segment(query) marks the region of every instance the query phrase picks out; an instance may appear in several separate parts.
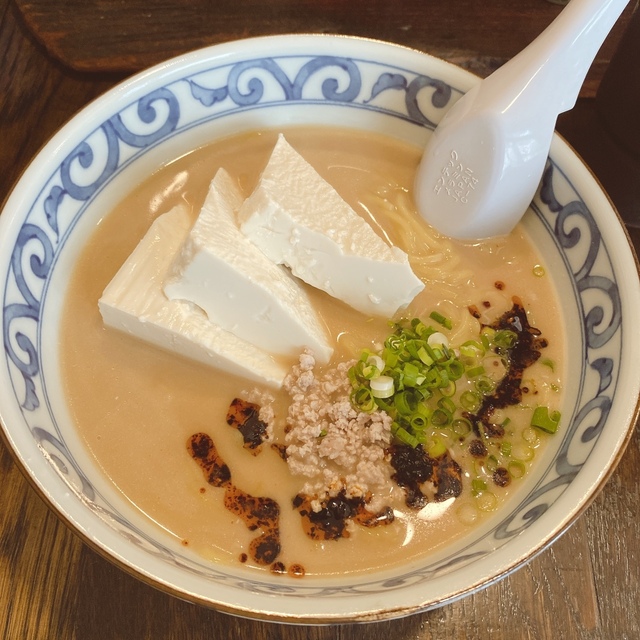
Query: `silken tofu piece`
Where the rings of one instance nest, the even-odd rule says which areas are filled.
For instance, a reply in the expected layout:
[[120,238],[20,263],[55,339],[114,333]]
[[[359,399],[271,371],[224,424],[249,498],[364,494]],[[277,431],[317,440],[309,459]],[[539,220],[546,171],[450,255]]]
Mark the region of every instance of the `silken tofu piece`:
[[175,260],[164,288],[165,295],[172,300],[187,300],[202,308],[210,320],[239,337],[271,353],[288,356],[297,356],[306,348],[311,350],[319,362],[328,363],[332,353],[326,334],[305,292],[286,269],[272,262],[240,232],[236,222],[236,212],[243,202],[243,196],[231,177],[223,168],[215,175],[200,213]]
[[288,266],[294,275],[366,314],[389,317],[411,302],[424,286],[411,269],[407,254],[397,247],[389,246],[342,198],[288,142],[280,135],[256,188],[239,209],[238,222],[242,232],[274,262]]
[[156,219],[130,256],[106,288],[98,304],[105,324],[157,346],[232,374],[279,388],[288,370],[287,366],[265,351],[210,322],[202,310],[191,303],[178,300],[168,300],[162,290],[165,278],[176,253],[189,233],[191,222],[186,206],[178,206]]

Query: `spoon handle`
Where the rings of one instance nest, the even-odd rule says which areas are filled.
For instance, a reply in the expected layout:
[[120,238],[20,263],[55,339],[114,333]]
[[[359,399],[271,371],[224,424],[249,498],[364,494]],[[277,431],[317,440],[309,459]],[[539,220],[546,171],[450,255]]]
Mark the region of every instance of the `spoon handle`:
[[514,102],[526,102],[529,108],[542,108],[545,114],[556,116],[574,106],[587,73],[598,51],[629,0],[572,0],[549,26],[530,44],[513,58],[483,81],[482,94],[478,96],[479,105],[486,101],[494,105],[498,102],[501,110],[514,109]]
[[545,80],[550,91],[557,92],[557,113],[568,111],[574,106],[587,73],[597,53],[607,36],[625,8],[629,4],[629,0],[572,0],[544,32],[531,44],[532,50],[529,54],[526,48],[521,55],[531,55],[532,59],[537,59],[541,73],[549,75]]

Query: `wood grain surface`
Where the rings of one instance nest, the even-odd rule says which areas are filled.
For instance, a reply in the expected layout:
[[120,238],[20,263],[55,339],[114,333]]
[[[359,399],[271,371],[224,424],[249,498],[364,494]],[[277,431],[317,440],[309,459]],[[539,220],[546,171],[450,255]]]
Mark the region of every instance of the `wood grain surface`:
[[[554,18],[562,7],[547,0],[283,0],[130,0],[123,1],[94,0],[15,0],[31,31],[52,57],[78,71],[128,72],[141,69],[183,52],[207,45],[250,36],[303,32],[343,34],[377,38],[419,49],[469,69],[484,77],[530,43]],[[632,7],[628,7],[598,54],[583,88],[582,96],[593,96],[628,19]]]
[[[420,640],[489,639],[634,640],[640,637],[640,493],[638,475],[640,467],[640,435],[635,430],[623,459],[600,495],[567,533],[523,568],[481,592],[439,609],[398,620],[366,625],[344,625],[327,627],[285,626],[235,618],[173,598],[129,576],[86,546],[51,512],[17,467],[7,447],[0,443],[0,638],[15,640],[205,639],[226,640]],[[4,199],[29,160],[54,131],[84,105],[113,85],[122,76],[79,73],[54,59],[28,29],[15,5],[9,0],[0,0],[0,201]],[[640,194],[629,186],[640,183],[640,168],[626,156],[616,156],[614,144],[598,129],[592,100],[582,100],[575,111],[562,117],[559,127],[577,149],[601,157],[597,175],[611,186],[610,194],[625,217],[633,218],[640,206]],[[91,2],[50,2],[62,12],[87,4],[110,14],[126,3],[106,0]],[[266,21],[273,19],[268,1],[255,5],[255,11],[262,11]],[[316,2],[318,19],[331,2]],[[640,246],[640,230],[630,227],[635,246]],[[347,3],[335,3],[332,12],[347,12]],[[145,4],[150,12],[164,3],[148,0]],[[221,2],[218,7],[233,7]]]

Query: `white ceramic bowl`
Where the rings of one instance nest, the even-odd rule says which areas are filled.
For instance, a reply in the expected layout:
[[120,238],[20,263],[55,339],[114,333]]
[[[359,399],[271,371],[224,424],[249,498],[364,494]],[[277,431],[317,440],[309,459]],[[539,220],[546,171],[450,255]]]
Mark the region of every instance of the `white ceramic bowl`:
[[523,223],[552,270],[562,299],[568,330],[569,377],[564,411],[566,426],[514,502],[483,528],[427,561],[358,577],[297,580],[209,563],[164,538],[135,512],[103,477],[77,437],[59,381],[58,327],[68,275],[89,233],[122,193],[163,163],[220,136],[261,127],[275,128],[293,123],[334,124],[381,132],[412,142],[423,142],[451,104],[478,80],[465,71],[421,53],[393,45],[353,38],[324,36],[286,36],[234,42],[204,49],[166,62],[123,83],[84,109],[51,140],[29,167],[8,200],[0,220],[0,273],[4,345],[4,356],[0,374],[0,411],[7,441],[36,488],[65,520],[93,547],[139,578],[179,597],[241,615],[263,619],[307,623],[378,620],[439,606],[491,583],[524,564],[567,529],[590,502],[618,462],[635,422],[640,385],[639,348],[640,291],[637,265],[627,237],[609,201],[584,165],[560,139],[554,140],[544,180]]

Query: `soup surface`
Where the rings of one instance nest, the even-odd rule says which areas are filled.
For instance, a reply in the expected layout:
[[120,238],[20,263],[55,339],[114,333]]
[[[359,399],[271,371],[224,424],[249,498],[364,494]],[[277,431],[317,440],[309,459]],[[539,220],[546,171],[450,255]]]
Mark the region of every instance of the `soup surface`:
[[[444,332],[452,347],[479,340],[481,327],[494,324],[520,302],[527,322],[541,332],[535,333],[542,355],[523,370],[519,383],[521,403],[497,409],[506,434],[500,440],[468,429],[469,422],[445,423],[436,429],[460,471],[461,491],[437,496],[438,482],[427,481],[418,503],[407,505],[409,488],[388,480],[395,473],[388,447],[382,448],[388,488],[377,490],[366,515],[379,517],[380,526],[365,526],[355,518],[346,524],[343,535],[310,535],[301,518],[303,497],[318,489],[318,479],[298,474],[303,465],[287,465],[283,458],[288,444],[292,459],[306,462],[288,413],[292,398],[287,389],[274,392],[169,353],[104,326],[97,305],[102,292],[157,216],[185,201],[196,218],[214,173],[223,166],[249,195],[270,155],[278,132],[256,132],[213,143],[169,163],[129,194],[101,222],[79,260],[70,285],[60,343],[64,382],[77,428],[100,467],[131,504],[180,543],[217,562],[237,563],[301,575],[355,572],[390,566],[432,553],[496,513],[523,481],[549,436],[530,426],[531,410],[539,405],[553,411],[561,406],[563,367],[563,326],[551,280],[520,226],[508,238],[465,244],[437,236],[415,214],[409,193],[420,150],[390,139],[352,131],[304,127],[284,131],[287,139],[383,238],[407,252],[414,272],[427,286],[397,318],[418,318]],[[388,318],[368,318],[319,290],[306,289],[327,330],[336,352],[329,366],[315,375],[334,375],[339,362],[346,371],[365,349],[378,350],[392,331]],[[235,398],[256,403],[273,413],[272,439],[255,450],[243,445],[243,436],[226,417]],[[247,495],[277,506],[278,553],[264,557],[251,552],[253,541],[269,527],[246,519],[232,504]],[[213,454],[230,472],[231,482],[212,480]],[[489,450],[480,455],[469,444],[484,438]],[[441,326],[438,317],[451,322],[451,329]],[[434,460],[443,452],[431,450]]]

